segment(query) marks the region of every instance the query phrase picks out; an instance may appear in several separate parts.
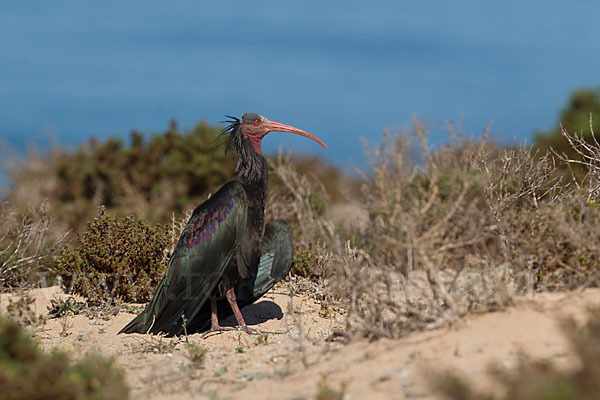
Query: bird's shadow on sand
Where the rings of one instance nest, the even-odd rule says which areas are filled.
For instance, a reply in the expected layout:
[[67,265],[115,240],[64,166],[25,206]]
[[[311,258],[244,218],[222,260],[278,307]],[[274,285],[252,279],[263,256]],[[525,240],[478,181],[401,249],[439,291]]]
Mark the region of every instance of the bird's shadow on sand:
[[[271,301],[264,300],[257,303],[253,303],[241,309],[242,313],[247,325],[257,325],[272,319],[280,320],[283,316],[283,312],[279,305]],[[221,321],[220,322],[222,326],[230,327],[234,327],[238,325],[236,318],[232,314]]]

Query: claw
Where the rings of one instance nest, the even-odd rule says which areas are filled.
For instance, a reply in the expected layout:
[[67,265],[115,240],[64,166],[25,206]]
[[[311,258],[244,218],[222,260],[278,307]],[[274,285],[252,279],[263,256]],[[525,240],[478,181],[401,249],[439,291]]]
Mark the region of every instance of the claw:
[[246,334],[251,335],[257,335],[262,333],[258,330],[247,326],[247,325],[243,327],[241,326],[240,325],[239,329],[244,331]]

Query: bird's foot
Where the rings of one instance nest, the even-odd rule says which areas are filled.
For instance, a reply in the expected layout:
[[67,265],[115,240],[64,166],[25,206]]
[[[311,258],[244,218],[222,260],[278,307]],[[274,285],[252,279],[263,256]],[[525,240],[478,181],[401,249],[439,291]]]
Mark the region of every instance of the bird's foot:
[[236,328],[234,327],[224,327],[220,325],[212,325],[210,330],[208,331],[211,332],[222,332],[236,330]]
[[211,328],[202,334],[202,338],[204,339],[208,337],[220,334],[229,331],[234,331],[238,329],[234,327],[224,327],[219,325],[215,326],[211,326]]
[[242,326],[239,326],[238,329],[243,331],[249,335],[258,335],[262,333],[260,330],[253,328],[251,328],[246,325]]

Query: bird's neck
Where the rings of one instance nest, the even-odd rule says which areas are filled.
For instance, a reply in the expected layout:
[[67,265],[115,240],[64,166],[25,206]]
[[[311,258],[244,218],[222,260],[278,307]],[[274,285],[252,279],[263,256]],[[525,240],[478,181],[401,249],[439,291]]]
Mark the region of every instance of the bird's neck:
[[236,180],[243,184],[248,190],[251,187],[260,187],[264,186],[263,190],[266,194],[266,187],[268,179],[268,174],[266,161],[262,155],[256,151],[253,145],[249,140],[244,138],[239,149],[239,156],[235,172],[236,174]]
[[[236,180],[244,186],[249,202],[249,206],[262,215],[264,214],[264,209],[266,197],[268,181],[268,171],[266,161],[262,155],[257,153],[249,140],[243,138],[239,151],[239,156],[236,171]],[[264,219],[260,218],[261,222]]]
[[251,229],[255,230],[259,238],[258,246],[264,233],[264,211],[267,193],[268,177],[268,170],[266,161],[263,156],[257,153],[254,149],[252,144],[245,138],[239,150],[239,157],[236,169],[236,180],[244,186],[248,200],[249,221],[253,225]]

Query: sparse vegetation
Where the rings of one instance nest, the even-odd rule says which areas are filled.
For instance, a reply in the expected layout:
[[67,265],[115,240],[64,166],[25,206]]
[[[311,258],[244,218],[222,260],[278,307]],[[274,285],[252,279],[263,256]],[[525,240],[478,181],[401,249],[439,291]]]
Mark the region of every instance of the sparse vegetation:
[[73,323],[70,322],[66,315],[61,318],[60,323],[61,329],[59,333],[60,337],[67,337],[71,335],[71,331],[70,331],[73,327]]
[[186,343],[187,353],[187,357],[189,360],[192,367],[197,369],[202,368],[208,351],[204,348],[193,342]]
[[325,255],[331,250],[324,248],[338,241],[335,237],[335,226],[329,219],[325,217],[323,208],[329,197],[322,182],[315,176],[306,175],[299,173],[289,154],[287,155],[279,154],[272,162],[273,175],[282,184],[270,189],[266,212],[267,219],[275,219],[280,218],[289,222],[293,228],[295,252],[292,267],[292,274],[317,281],[327,275]]
[[294,255],[293,260],[292,266],[290,271],[292,274],[300,276],[305,278],[309,278],[314,277],[316,272],[314,269],[316,262],[315,256],[308,250],[297,250]]
[[345,395],[346,387],[346,383],[344,382],[341,383],[339,389],[337,390],[330,387],[327,382],[327,375],[322,375],[321,379],[318,385],[318,391],[315,397],[315,400],[343,400]]
[[37,313],[33,307],[34,299],[26,294],[21,294],[15,302],[12,298],[9,299],[9,303],[7,307],[7,314],[11,316],[16,321],[25,326],[37,327],[45,323],[45,317],[41,313]]
[[[558,148],[546,152],[540,137],[536,148],[518,147],[502,148],[487,141],[487,131],[479,138],[469,139],[449,125],[451,142],[432,151],[426,127],[414,119],[411,132],[385,133],[380,144],[364,146],[371,166],[360,179],[349,179],[351,189],[343,191],[338,183],[347,179],[323,163],[320,174],[305,173],[316,160],[300,160],[282,154],[268,158],[271,179],[265,219],[282,218],[290,222],[294,233],[295,251],[289,284],[291,294],[302,292],[317,300],[317,314],[332,323],[346,316],[346,330],[333,332],[346,340],[355,335],[371,338],[403,336],[410,332],[448,325],[471,312],[497,310],[508,306],[518,294],[600,286],[600,146],[588,115],[588,132],[582,132],[580,115],[565,111]],[[87,297],[88,305],[69,298],[52,300],[50,314],[61,318],[59,335],[73,342],[85,342],[89,336],[73,329],[72,316],[93,305],[108,305],[100,312],[106,318],[118,310],[115,302],[147,302],[162,276],[170,253],[192,207],[202,202],[208,194],[232,176],[233,163],[215,141],[217,130],[201,124],[184,136],[173,123],[164,135],[145,137],[133,132],[130,147],[112,138],[101,144],[95,141],[70,153],[55,149],[46,156],[32,156],[9,175],[16,185],[7,198],[13,204],[28,197],[25,188],[40,180],[47,182],[31,198],[49,197],[49,203],[34,213],[5,206],[0,211],[0,285],[2,290],[39,285],[59,276],[66,291]],[[567,396],[587,398],[598,388],[585,385],[584,371],[566,374],[545,363],[524,363],[514,372],[494,371],[514,398],[534,398],[540,387],[518,380],[525,376]],[[309,367],[311,338],[303,326],[303,306],[290,303],[285,318],[296,345],[293,349],[304,367]],[[597,359],[596,341],[583,341],[584,332],[595,332],[598,324],[575,330],[580,336],[571,340],[584,368],[600,373],[582,346]],[[172,355],[178,342],[154,336],[130,347],[132,353]],[[44,319],[31,313],[31,301],[24,297],[8,305],[8,311],[25,324],[36,326]],[[481,398],[463,380],[448,377],[444,384],[455,398]],[[203,368],[207,350],[189,341],[184,350],[191,367]],[[316,399],[342,399],[347,388],[331,389],[323,377]],[[597,92],[575,94],[569,107],[581,111],[579,104],[596,106]],[[339,223],[332,216],[337,201],[353,205],[345,219],[353,224]],[[80,236],[63,246],[60,231],[70,227]],[[256,337],[255,345],[275,345],[279,337],[266,334]],[[263,379],[267,374],[238,372],[237,380]],[[240,341],[233,354],[248,352],[247,344]],[[228,374],[226,365],[215,369],[213,378]],[[34,168],[35,160],[47,162],[52,168]],[[54,214],[57,228],[50,227],[49,208]],[[84,228],[83,222],[91,218],[96,206],[102,207]],[[141,311],[135,306],[123,306],[131,312]]]
[[145,337],[139,344],[132,345],[132,351],[136,353],[147,353],[149,352],[159,354],[167,354],[172,353],[175,349],[177,345],[177,341],[173,339],[167,339],[163,336],[157,336],[150,336],[146,339]]
[[265,345],[265,346],[269,344],[269,334],[267,333],[263,333],[265,334],[260,334],[256,339],[256,345]]
[[68,315],[76,315],[80,313],[85,307],[85,303],[76,301],[76,299],[70,296],[66,298],[61,298],[51,299],[51,306],[49,307],[48,314],[54,318],[62,317]]
[[129,397],[129,390],[125,383],[123,371],[114,367],[112,360],[97,355],[88,354],[81,360],[71,365],[69,358],[65,353],[56,351],[46,355],[39,349],[37,344],[22,327],[6,316],[0,314],[0,397],[7,399],[86,399],[125,399]]

